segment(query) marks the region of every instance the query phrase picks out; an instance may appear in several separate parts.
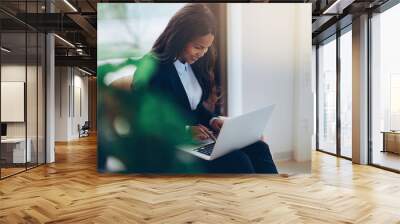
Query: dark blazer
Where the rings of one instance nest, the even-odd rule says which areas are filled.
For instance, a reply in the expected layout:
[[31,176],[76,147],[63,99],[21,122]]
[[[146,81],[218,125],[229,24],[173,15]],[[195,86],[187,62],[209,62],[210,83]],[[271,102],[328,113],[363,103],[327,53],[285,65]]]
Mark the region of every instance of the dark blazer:
[[[202,124],[205,126],[209,127],[209,122],[211,118],[217,116],[204,107],[203,102],[207,98],[204,94],[204,89],[202,85],[202,81],[198,79],[200,85],[203,89],[203,93],[202,98],[196,109],[192,111],[188,97],[174,65],[172,62],[166,63],[161,62],[154,57],[147,55],[141,60],[147,60],[147,63],[139,63],[134,75],[133,90],[137,84],[138,84],[141,89],[145,88],[148,91],[154,91],[158,93],[175,104],[179,108],[177,108],[183,115],[187,125],[193,125]],[[137,83],[141,81],[145,79],[144,83]],[[151,72],[147,71],[151,70]]]

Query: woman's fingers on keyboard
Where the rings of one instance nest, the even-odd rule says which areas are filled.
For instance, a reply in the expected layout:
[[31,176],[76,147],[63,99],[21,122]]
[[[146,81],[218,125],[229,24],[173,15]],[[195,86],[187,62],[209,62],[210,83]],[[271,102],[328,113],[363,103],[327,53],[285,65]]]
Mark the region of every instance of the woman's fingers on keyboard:
[[200,126],[204,134],[207,135],[208,138],[214,138],[213,133],[206,127],[200,124],[199,126]]

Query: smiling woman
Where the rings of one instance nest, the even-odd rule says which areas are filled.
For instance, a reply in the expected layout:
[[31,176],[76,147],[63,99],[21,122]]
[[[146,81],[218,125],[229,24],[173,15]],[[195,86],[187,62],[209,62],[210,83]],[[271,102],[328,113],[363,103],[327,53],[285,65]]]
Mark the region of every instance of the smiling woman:
[[183,51],[179,57],[180,60],[185,61],[190,64],[192,64],[205,55],[210,47],[211,47],[214,39],[214,35],[212,34],[208,34],[203,36],[195,38],[194,40],[188,43]]
[[[187,131],[193,141],[215,140],[224,123],[224,119],[208,109],[204,103],[211,99],[215,99],[215,92],[214,69],[216,58],[214,38],[217,34],[216,21],[215,17],[209,8],[203,4],[187,4],[172,17],[164,30],[155,42],[151,50],[142,60],[135,72],[133,83],[133,95],[153,93],[160,102],[169,102],[177,112],[173,116],[181,118],[184,126],[180,127]],[[196,161],[205,172],[212,173],[277,173],[268,145],[264,142],[258,141],[253,144],[238,149],[211,161],[200,159],[194,156],[188,158],[192,161]],[[146,120],[155,120],[150,118],[161,111],[154,110],[146,115]],[[178,158],[182,156],[177,153]],[[161,129],[169,129],[164,127]]]

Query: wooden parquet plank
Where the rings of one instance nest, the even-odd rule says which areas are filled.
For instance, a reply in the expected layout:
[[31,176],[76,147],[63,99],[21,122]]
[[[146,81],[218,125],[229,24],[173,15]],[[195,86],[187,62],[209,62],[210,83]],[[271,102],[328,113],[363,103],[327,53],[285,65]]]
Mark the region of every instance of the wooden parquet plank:
[[372,167],[352,164],[351,162],[318,152],[313,152],[312,174],[306,174],[290,176],[244,175],[192,175],[170,176],[148,175],[121,175],[96,173],[96,140],[94,136],[67,143],[57,144],[56,149],[57,163],[42,166],[0,181],[0,223],[165,223],[375,223],[400,223],[400,175]]

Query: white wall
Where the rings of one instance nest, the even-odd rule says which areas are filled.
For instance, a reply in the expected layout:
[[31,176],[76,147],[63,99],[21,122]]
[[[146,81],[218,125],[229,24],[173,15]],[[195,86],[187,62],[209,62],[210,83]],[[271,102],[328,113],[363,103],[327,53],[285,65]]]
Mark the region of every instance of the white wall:
[[294,38],[295,64],[293,76],[294,76],[294,108],[293,112],[294,118],[293,122],[294,128],[293,130],[294,140],[293,144],[294,156],[295,161],[304,161],[311,160],[311,151],[313,148],[314,122],[314,97],[313,78],[314,77],[311,66],[312,66],[312,36],[310,19],[311,21],[311,4],[304,4],[302,5],[294,5],[294,33],[292,38]]
[[264,133],[275,160],[281,160],[294,159],[300,161],[311,160],[313,125],[313,101],[311,65],[311,19],[311,4],[255,4],[229,4],[228,9],[228,97],[228,116],[240,114],[271,104],[276,104],[275,110]]
[[[55,141],[67,141],[68,137],[67,138],[68,129],[67,120],[68,116],[68,94],[69,76],[67,75],[68,71],[68,67],[56,67],[55,70],[55,127]],[[66,95],[67,97],[62,97]]]
[[[312,82],[313,100],[313,121],[316,121],[316,80],[316,52],[317,50],[315,45],[313,45],[312,48],[312,61],[311,65],[312,75]],[[313,127],[312,145],[312,149],[316,149],[316,122],[314,122]]]
[[[81,72],[75,68],[69,67],[56,67],[55,98],[55,141],[67,141],[79,138],[78,128],[78,124],[83,125],[88,119],[88,78]],[[79,110],[79,105],[81,105],[82,113]],[[80,93],[81,97],[78,97]]]
[[[74,93],[73,91],[74,96],[72,96],[74,99],[74,106],[71,110],[76,112],[71,114],[73,115],[72,124],[71,134],[73,138],[77,138],[79,134],[77,128],[78,124],[83,125],[85,121],[88,121],[88,78],[87,76],[83,77],[83,73],[82,73],[75,69],[74,74],[74,80],[73,84],[74,88]],[[79,90],[80,92],[79,94],[78,92]],[[81,112],[78,110],[82,110]],[[80,93],[80,97],[79,96]]]
[[242,94],[242,59],[243,61],[242,48],[242,9],[241,4],[228,4],[227,17],[227,32],[228,30],[227,39],[227,65],[228,63],[227,70],[228,77],[227,80],[227,90],[229,94],[227,95],[228,101],[228,115],[231,116],[241,115],[243,106],[242,103],[243,92]]

